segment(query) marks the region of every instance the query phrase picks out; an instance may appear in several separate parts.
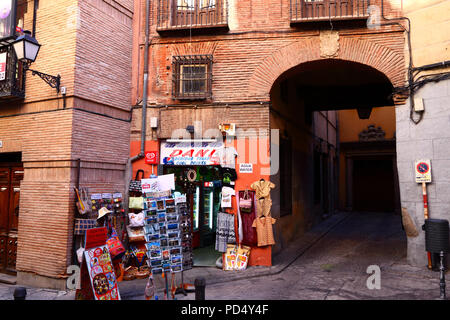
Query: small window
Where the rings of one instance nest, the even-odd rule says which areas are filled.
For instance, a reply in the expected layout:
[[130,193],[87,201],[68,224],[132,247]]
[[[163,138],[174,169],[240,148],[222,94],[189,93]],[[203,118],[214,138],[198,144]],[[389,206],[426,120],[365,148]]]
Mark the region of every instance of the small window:
[[211,97],[212,71],[212,56],[175,56],[173,59],[173,98],[178,99],[206,99]]

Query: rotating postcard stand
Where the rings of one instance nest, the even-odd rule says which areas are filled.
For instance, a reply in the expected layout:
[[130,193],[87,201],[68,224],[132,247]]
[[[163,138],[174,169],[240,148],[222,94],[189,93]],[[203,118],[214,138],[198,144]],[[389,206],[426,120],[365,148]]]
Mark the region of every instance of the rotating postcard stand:
[[[166,299],[169,299],[168,273],[172,274],[172,285],[171,291],[173,299],[177,291],[186,295],[186,287],[183,274],[184,268],[192,268],[192,255],[190,242],[186,242],[192,238],[190,231],[190,219],[188,210],[187,210],[185,197],[177,198],[172,197],[170,191],[164,192],[153,192],[145,193],[144,201],[145,219],[144,231],[145,231],[147,262],[151,270],[151,276],[160,274],[164,277],[165,285]],[[181,273],[182,284],[180,288],[174,289],[173,284],[176,273]]]

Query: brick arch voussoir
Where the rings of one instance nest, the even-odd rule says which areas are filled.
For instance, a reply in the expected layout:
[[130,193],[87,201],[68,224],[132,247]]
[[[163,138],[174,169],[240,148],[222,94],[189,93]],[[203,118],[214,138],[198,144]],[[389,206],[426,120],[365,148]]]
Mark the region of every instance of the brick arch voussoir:
[[363,64],[371,67],[384,74],[389,80],[393,86],[400,86],[404,85],[406,70],[403,52],[396,51],[389,47],[367,40],[347,38],[347,39],[340,39],[340,48],[338,58],[344,60]]
[[[316,39],[306,39],[295,42],[277,50],[263,60],[255,70],[252,75],[249,82],[248,92],[250,96],[266,99],[270,99],[270,91],[275,81],[285,72],[301,64],[317,60],[326,59],[320,56],[320,42]],[[389,79],[393,86],[403,86],[406,72],[403,55],[386,46],[366,40],[353,39],[349,38],[341,38],[339,50],[337,56],[333,58],[355,62],[370,66],[382,73]]]
[[311,39],[306,39],[304,40],[297,41],[277,50],[263,60],[255,70],[250,78],[248,90],[249,95],[262,98],[270,99],[270,91],[274,82],[279,78],[279,76],[288,70],[300,64],[310,61],[320,59],[320,50],[319,43]]

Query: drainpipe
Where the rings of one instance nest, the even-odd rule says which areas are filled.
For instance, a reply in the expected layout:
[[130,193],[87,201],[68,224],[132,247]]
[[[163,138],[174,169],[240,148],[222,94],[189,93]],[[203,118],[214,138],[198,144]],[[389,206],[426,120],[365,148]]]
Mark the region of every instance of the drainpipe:
[[36,29],[36,20],[38,5],[38,1],[40,0],[34,0],[33,16],[32,29],[32,35],[35,39]]
[[405,28],[401,23],[395,22],[384,24],[382,25],[397,25],[401,27],[406,31],[407,35],[408,48],[409,56],[408,79],[409,92],[410,98],[410,119],[413,123],[417,125],[421,121],[423,117],[423,112],[420,113],[420,117],[416,121],[413,117],[414,107],[414,90],[412,89],[413,79],[413,59],[412,55],[411,34],[411,20],[407,17],[390,18],[386,18],[384,14],[384,0],[381,0],[381,16],[384,20],[389,21],[402,20],[406,20],[408,24],[408,29]]
[[147,109],[147,105],[148,97],[147,99],[148,89],[147,91],[148,83],[148,70],[149,42],[149,20],[150,4],[150,0],[146,0],[145,35],[144,62],[143,90],[142,114],[141,135],[141,146],[139,154],[132,157],[128,159],[125,170],[125,193],[124,197],[125,207],[128,208],[129,200],[129,185],[132,178],[132,163],[140,159],[144,158],[145,154],[146,128]]

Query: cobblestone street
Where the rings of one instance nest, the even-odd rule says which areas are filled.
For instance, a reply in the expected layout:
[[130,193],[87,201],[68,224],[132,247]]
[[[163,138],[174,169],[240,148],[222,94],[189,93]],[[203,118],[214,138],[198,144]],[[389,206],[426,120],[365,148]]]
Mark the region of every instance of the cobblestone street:
[[[206,290],[206,299],[231,300],[251,299],[272,300],[372,299],[439,299],[439,273],[422,268],[417,268],[406,265],[406,237],[401,226],[401,218],[392,214],[378,213],[356,213],[349,216],[279,274],[237,281],[207,285]],[[381,269],[381,289],[368,290],[366,283],[370,275],[366,272],[369,265],[378,265]],[[190,293],[187,297],[177,296],[178,299],[195,299],[194,294]]]

